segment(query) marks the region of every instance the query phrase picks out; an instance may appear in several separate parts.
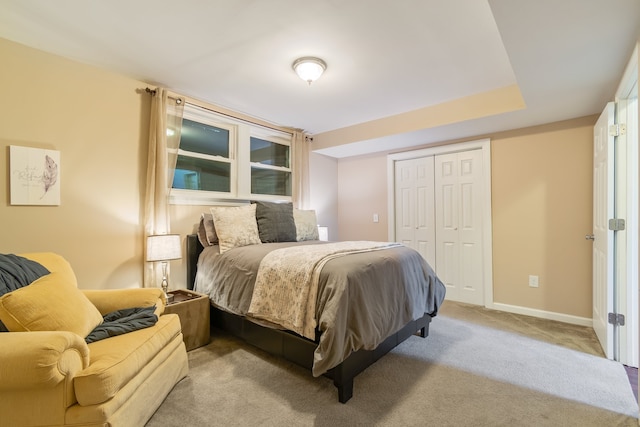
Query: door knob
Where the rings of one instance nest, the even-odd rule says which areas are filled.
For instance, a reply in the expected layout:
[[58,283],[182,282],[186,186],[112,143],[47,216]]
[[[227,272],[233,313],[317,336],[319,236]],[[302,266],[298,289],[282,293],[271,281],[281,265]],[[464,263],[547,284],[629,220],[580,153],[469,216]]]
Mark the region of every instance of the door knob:
[[585,235],[585,239],[589,240],[593,240],[591,241],[595,240],[595,236],[592,234],[587,234],[589,235]]

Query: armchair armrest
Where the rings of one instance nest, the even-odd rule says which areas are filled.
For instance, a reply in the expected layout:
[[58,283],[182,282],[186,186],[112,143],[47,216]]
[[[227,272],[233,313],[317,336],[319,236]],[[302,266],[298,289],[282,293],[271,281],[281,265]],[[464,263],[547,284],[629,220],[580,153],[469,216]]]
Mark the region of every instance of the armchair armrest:
[[0,333],[0,386],[0,392],[23,389],[40,388],[53,388],[65,380],[71,388],[75,374],[89,366],[90,359],[88,347],[83,338],[71,332],[61,331],[42,331],[38,332],[10,332]]
[[129,308],[156,306],[155,314],[159,316],[164,312],[164,308],[166,304],[166,298],[161,288],[131,288],[129,289],[95,290],[81,290],[85,295],[98,309],[102,315],[118,310]]

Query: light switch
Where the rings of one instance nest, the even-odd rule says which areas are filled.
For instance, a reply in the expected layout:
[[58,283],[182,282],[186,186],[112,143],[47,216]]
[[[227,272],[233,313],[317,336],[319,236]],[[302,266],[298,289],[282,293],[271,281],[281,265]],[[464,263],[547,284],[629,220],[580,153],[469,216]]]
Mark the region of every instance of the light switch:
[[373,221],[374,223],[378,223],[379,221],[379,217],[377,213],[374,213],[373,216]]

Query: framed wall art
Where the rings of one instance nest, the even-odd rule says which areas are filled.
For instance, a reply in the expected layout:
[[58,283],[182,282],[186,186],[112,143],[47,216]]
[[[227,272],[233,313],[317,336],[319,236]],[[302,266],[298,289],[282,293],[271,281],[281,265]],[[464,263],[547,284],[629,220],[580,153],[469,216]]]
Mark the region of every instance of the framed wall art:
[[10,146],[10,205],[60,205],[60,152],[55,150],[16,146]]

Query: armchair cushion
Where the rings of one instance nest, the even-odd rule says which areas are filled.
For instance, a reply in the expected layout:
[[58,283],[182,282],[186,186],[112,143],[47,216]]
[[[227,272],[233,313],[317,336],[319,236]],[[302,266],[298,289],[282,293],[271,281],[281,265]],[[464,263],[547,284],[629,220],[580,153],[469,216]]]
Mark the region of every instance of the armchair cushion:
[[0,298],[0,318],[10,332],[49,331],[66,331],[73,332],[84,338],[104,319],[98,310],[76,286],[65,279],[65,275],[54,271],[29,285],[9,293]]
[[90,365],[74,378],[77,401],[84,406],[99,404],[111,398],[126,384],[164,348],[182,333],[179,316],[171,315],[161,316],[154,328],[142,329],[89,344],[90,358]]
[[163,313],[166,302],[164,292],[159,288],[131,288],[127,289],[91,290],[81,290],[84,294],[99,311],[103,316],[114,311],[130,308],[141,307],[156,306],[155,314],[159,316]]

